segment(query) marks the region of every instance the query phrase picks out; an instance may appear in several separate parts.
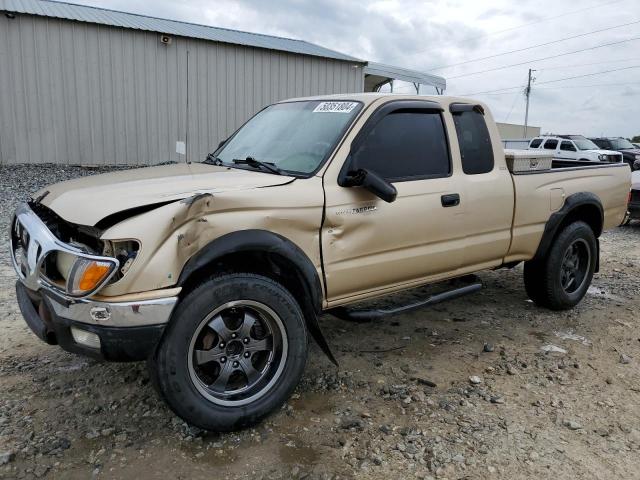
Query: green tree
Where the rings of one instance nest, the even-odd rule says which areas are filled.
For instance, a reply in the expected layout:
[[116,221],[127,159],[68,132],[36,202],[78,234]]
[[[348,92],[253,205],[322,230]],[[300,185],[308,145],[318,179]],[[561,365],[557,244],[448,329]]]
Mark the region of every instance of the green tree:
[[634,143],[640,143],[640,135],[637,135],[635,136],[630,140]]

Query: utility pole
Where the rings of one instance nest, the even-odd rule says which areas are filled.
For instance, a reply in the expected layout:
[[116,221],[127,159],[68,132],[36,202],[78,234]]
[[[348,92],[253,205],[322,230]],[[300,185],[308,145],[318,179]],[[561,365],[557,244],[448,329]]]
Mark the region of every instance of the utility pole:
[[528,123],[529,101],[530,100],[531,84],[536,78],[532,78],[532,73],[536,70],[529,69],[528,74],[528,81],[527,86],[525,90],[526,101],[525,118],[523,135],[523,139],[527,137]]

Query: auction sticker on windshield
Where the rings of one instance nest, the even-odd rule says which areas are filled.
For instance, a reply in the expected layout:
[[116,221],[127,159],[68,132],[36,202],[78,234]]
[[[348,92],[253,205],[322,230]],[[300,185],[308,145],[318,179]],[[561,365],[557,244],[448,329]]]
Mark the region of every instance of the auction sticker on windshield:
[[312,111],[315,113],[349,113],[358,105],[357,102],[337,102],[322,102],[316,106],[316,108]]

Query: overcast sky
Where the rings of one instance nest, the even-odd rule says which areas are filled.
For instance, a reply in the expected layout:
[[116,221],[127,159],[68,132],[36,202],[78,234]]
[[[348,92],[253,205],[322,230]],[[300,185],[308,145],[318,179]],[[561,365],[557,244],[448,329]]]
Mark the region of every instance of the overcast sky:
[[[438,74],[447,78],[447,94],[470,94],[487,102],[500,122],[523,123],[525,106],[522,90],[526,83],[528,67],[536,69],[531,100],[529,124],[539,126],[546,132],[622,136],[640,135],[640,39],[547,60],[538,59],[640,36],[640,0],[483,0],[448,0],[416,1],[392,0],[365,2],[342,0],[242,0],[238,1],[224,0],[70,0],[71,2],[190,22],[302,39],[366,60],[376,61]],[[548,45],[446,68],[438,68],[629,23],[637,23]],[[524,65],[477,74],[472,73],[527,61]],[[554,80],[585,75],[609,70],[619,71],[559,81]],[[410,92],[411,86],[399,85],[395,91]],[[506,92],[478,93],[519,86]]]

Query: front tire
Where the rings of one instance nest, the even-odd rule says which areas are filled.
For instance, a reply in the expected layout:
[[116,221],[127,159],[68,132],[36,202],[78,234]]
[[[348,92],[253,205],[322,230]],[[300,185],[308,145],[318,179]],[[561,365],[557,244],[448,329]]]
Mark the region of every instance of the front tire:
[[595,236],[590,226],[583,222],[578,221],[568,225],[558,234],[544,259],[525,262],[524,271],[524,278],[525,288],[529,297],[538,305],[555,310],[564,310],[572,308],[580,302],[586,293],[591,283],[597,262],[598,251]]
[[229,431],[253,425],[284,403],[300,380],[306,363],[308,342],[304,318],[298,303],[284,287],[268,278],[252,274],[230,274],[207,280],[186,295],[177,307],[155,355],[149,362],[153,383],[173,411],[192,425],[211,431]]

